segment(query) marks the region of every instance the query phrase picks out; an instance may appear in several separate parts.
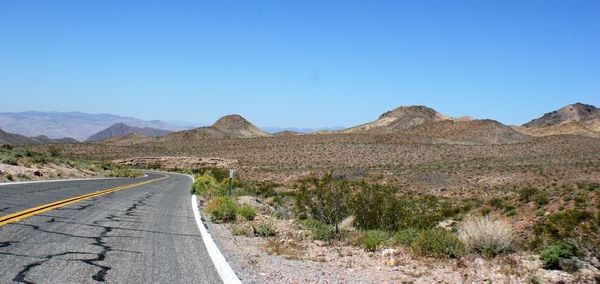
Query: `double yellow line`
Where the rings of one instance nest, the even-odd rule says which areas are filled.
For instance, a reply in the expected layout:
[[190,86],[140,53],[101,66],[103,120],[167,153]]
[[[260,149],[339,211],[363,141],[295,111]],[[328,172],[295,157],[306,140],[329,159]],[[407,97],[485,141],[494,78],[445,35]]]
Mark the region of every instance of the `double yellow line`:
[[13,222],[48,211],[91,198],[111,193],[130,188],[148,184],[152,183],[169,178],[169,176],[165,175],[159,178],[136,183],[117,187],[94,192],[89,194],[82,195],[66,199],[51,203],[46,204],[32,208],[23,211],[0,217],[0,227]]

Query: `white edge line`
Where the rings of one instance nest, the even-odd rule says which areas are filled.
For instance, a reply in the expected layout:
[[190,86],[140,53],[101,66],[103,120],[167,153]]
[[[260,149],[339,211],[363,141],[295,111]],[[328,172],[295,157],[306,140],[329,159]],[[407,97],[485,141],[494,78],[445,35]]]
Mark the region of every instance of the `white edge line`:
[[[196,223],[199,229],[205,246],[212,261],[218,273],[222,280],[225,284],[234,283],[242,283],[228,263],[224,256],[219,249],[215,243],[213,239],[202,222],[200,210],[199,211],[197,196],[192,194],[191,202],[194,215]],[[190,178],[194,181],[194,177],[187,175]]]
[[[14,182],[10,182],[0,183],[0,186],[18,185],[22,184],[43,183],[62,182],[75,181],[79,181],[100,180],[105,180],[120,179],[122,178],[114,177],[101,177],[97,178],[89,178],[69,179],[45,180],[35,181]],[[138,178],[144,178],[149,176],[145,173],[144,176]]]

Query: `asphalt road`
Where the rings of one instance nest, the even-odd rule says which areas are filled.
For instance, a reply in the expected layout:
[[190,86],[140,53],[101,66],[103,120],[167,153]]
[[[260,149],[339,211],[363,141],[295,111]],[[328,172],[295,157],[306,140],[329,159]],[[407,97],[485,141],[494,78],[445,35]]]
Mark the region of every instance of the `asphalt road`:
[[[118,283],[222,283],[205,248],[193,215],[189,191],[192,181],[186,177],[172,174],[167,179],[85,200],[46,212],[0,227],[0,283],[93,283],[97,282]],[[160,177],[151,173],[147,178],[130,179],[56,182],[0,186],[0,217],[15,212],[71,197]]]

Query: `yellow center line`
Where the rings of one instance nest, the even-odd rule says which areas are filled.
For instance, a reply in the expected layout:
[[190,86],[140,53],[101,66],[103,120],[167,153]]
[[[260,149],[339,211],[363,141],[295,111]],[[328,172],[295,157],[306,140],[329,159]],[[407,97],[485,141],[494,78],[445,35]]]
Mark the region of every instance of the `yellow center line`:
[[141,182],[98,191],[91,193],[70,198],[46,204],[31,208],[26,210],[0,217],[0,227],[13,222],[48,211],[81,201],[92,198],[126,189],[148,184],[152,183],[169,178],[169,176],[165,175],[159,178]]

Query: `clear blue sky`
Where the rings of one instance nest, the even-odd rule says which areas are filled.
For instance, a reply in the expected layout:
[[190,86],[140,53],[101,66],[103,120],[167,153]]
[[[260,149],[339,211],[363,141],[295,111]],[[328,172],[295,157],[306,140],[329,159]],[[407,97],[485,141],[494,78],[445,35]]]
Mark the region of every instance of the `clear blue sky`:
[[375,119],[380,113],[401,105],[423,104],[453,116],[470,115],[480,118],[490,118],[511,124],[519,124],[574,101],[600,105],[600,1],[505,0],[443,1],[420,0],[366,1],[148,1],[115,0],[111,1],[59,1],[1,0],[0,8],[0,111],[76,111],[117,114],[148,119],[210,123],[225,114],[240,113],[259,126],[305,127],[349,126]]

